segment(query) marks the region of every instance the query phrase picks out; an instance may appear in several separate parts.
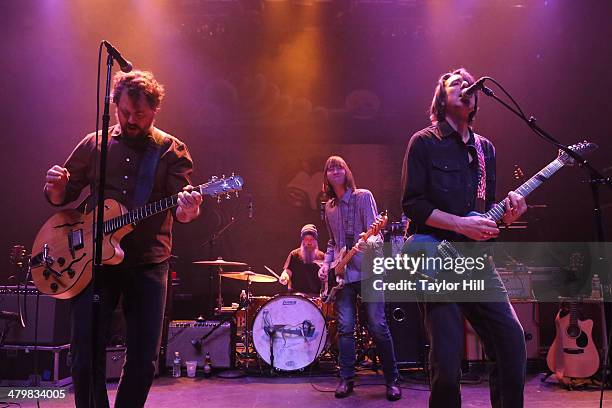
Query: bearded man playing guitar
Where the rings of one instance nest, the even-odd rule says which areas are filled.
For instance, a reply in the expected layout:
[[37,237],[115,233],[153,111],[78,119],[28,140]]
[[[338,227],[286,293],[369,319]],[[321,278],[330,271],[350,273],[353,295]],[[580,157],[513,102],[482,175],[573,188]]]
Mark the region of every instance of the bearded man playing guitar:
[[335,275],[341,288],[335,296],[335,310],[337,315],[340,380],[335,392],[336,399],[346,397],[353,391],[355,371],[355,325],[357,297],[360,293],[365,300],[363,290],[368,290],[365,304],[369,331],[376,344],[376,349],[382,364],[386,383],[386,398],[393,401],[401,399],[401,389],[398,382],[398,375],[392,339],[386,320],[384,306],[384,298],[382,292],[373,290],[370,282],[372,275],[362,268],[363,254],[382,252],[382,238],[378,233],[365,240],[359,238],[364,237],[369,225],[375,222],[377,212],[376,203],[370,190],[357,189],[351,172],[344,159],[338,156],[330,156],[327,161],[324,170],[324,189],[329,199],[325,207],[325,218],[330,238],[322,267],[319,271],[319,277],[323,280],[327,280],[331,264],[340,252],[340,248],[345,247],[348,251],[355,243],[360,252],[353,256],[347,264],[342,277]]
[[[127,325],[127,348],[126,357],[114,407],[140,407],[144,406],[154,375],[154,365],[160,345],[168,275],[168,261],[171,249],[173,219],[183,223],[190,222],[198,216],[202,195],[192,189],[190,179],[193,163],[185,144],[153,126],[154,120],[164,94],[164,89],[149,72],[116,73],[112,98],[115,105],[118,124],[109,129],[108,160],[105,196],[131,208],[178,193],[178,205],[175,211],[163,211],[138,223],[130,234],[126,235],[121,244],[125,254],[123,262],[118,265],[105,265],[96,278],[96,291],[100,296],[98,331],[95,347],[92,351],[92,301],[93,289],[91,284],[72,299],[72,376],[75,389],[75,407],[109,407],[105,378],[105,349],[113,311],[121,297]],[[55,165],[46,174],[45,194],[51,204],[61,206],[76,200],[84,187],[95,185],[96,134],[89,134],[79,143],[63,166]],[[96,357],[96,374],[91,369],[92,355]]]

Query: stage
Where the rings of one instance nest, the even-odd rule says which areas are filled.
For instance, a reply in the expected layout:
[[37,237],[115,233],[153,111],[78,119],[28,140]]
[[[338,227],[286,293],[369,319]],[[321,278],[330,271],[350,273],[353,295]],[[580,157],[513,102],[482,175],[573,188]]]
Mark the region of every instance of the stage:
[[[408,379],[402,383],[403,398],[396,402],[390,402],[385,399],[382,377],[368,372],[359,373],[354,394],[344,399],[336,399],[333,394],[337,381],[333,376],[313,376],[309,378],[306,372],[300,377],[289,377],[280,375],[274,378],[266,377],[245,377],[237,379],[203,378],[200,372],[197,378],[182,377],[177,379],[166,376],[156,379],[150,391],[146,406],[159,408],[172,407],[231,407],[235,408],[252,407],[365,407],[372,408],[392,406],[426,407],[429,395],[427,384],[420,381]],[[525,390],[525,407],[550,407],[554,406],[579,408],[596,407],[599,403],[599,391],[593,387],[580,391],[568,391],[550,377],[545,384],[541,382],[542,374],[528,375]],[[479,384],[462,384],[462,394],[463,408],[490,407],[488,382],[484,378]],[[66,399],[50,401],[42,400],[39,407],[47,408],[74,407],[72,391],[68,391]],[[115,398],[117,383],[108,383],[110,404]],[[612,406],[612,394],[609,390],[604,392],[604,406]],[[28,401],[14,401],[21,403],[23,407],[36,407],[36,402]]]

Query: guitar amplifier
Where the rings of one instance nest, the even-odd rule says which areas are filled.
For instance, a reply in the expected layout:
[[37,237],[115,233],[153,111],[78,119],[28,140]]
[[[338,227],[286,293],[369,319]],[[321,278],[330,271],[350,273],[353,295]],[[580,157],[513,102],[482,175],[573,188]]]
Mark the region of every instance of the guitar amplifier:
[[212,331],[221,322],[206,320],[208,321],[176,320],[170,323],[168,331],[168,341],[166,357],[166,367],[172,367],[175,352],[179,351],[183,367],[186,361],[197,361],[197,367],[203,367],[204,359],[207,352],[211,355],[211,364],[213,368],[233,368],[235,365],[235,340],[236,328],[234,324],[229,322],[224,323],[218,328],[209,337],[202,341],[201,338]]
[[510,299],[533,299],[532,282],[530,273],[520,272],[515,272],[511,270],[498,268],[497,270],[506,289]]
[[[48,295],[42,294],[32,286],[22,287],[18,290],[17,286],[0,286],[0,310],[10,312],[19,313],[19,303],[24,312],[24,316],[27,320],[25,329],[19,322],[11,322],[3,344],[12,345],[35,345],[56,346],[70,343],[70,302],[65,300],[59,300]],[[38,300],[38,332],[35,340],[36,308]]]

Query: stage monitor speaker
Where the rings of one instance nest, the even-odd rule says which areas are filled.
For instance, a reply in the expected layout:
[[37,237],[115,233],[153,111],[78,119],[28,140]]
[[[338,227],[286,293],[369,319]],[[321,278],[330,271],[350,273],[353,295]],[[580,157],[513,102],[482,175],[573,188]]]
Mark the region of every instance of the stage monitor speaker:
[[386,306],[387,321],[392,337],[398,366],[422,366],[427,359],[427,338],[424,327],[422,315],[416,302],[397,302],[399,303],[388,302]]
[[[56,346],[66,344],[70,342],[70,302],[66,300],[59,300],[47,295],[39,294],[38,290],[31,286],[17,288],[17,286],[0,286],[0,310],[10,312],[19,313],[18,301],[20,302],[25,316],[27,316],[26,327],[22,327],[21,322],[9,322],[4,344],[9,345],[31,345]],[[35,337],[36,311],[36,304],[38,298],[38,331]],[[4,330],[4,322],[0,320],[0,331]]]
[[212,368],[233,368],[235,364],[235,326],[229,322],[224,323],[211,335],[205,340],[201,342],[201,338],[213,330],[219,323],[218,321],[197,321],[175,320],[170,323],[168,331],[168,341],[166,357],[166,366],[171,368],[173,361],[175,352],[179,352],[184,367],[186,361],[197,361],[197,367],[203,367],[204,359],[207,352],[211,355]]
[[[539,316],[538,309],[538,303],[535,301],[512,300],[511,303],[523,328],[526,347],[526,354],[528,359],[540,359],[540,354]],[[485,359],[484,347],[479,337],[467,319],[465,321],[465,351],[464,358],[468,361],[481,361]]]
[[526,354],[528,359],[536,359],[540,358],[540,335],[539,324],[540,320],[539,315],[539,305],[537,301],[521,300],[512,300],[511,303],[523,328],[526,346]]

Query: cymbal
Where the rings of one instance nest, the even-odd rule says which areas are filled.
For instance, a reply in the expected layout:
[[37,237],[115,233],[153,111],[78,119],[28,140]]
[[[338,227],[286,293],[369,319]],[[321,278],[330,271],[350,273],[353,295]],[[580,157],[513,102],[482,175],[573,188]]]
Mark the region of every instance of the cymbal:
[[215,260],[207,260],[195,261],[192,263],[197,264],[211,266],[248,266],[246,263],[233,261],[226,261],[221,258],[219,258]]
[[251,282],[266,283],[276,282],[277,278],[272,276],[260,274],[250,271],[245,271],[241,272],[224,272],[220,273],[220,276],[233,279],[242,280],[247,281],[245,280],[250,280]]

